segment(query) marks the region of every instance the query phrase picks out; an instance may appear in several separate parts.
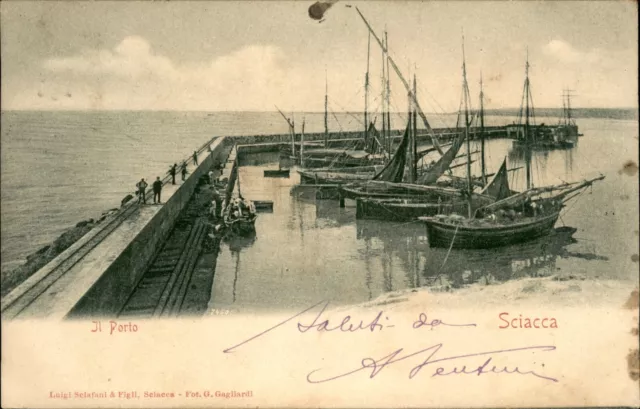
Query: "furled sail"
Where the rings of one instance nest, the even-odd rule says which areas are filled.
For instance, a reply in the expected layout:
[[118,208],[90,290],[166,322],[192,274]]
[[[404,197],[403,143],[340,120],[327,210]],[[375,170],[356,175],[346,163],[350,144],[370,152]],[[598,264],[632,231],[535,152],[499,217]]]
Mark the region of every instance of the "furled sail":
[[486,185],[481,192],[481,194],[487,195],[492,197],[496,200],[501,200],[510,196],[511,194],[508,181],[507,164],[505,159],[502,164],[500,168]]
[[457,136],[449,150],[429,169],[418,178],[416,182],[417,184],[426,185],[435,183],[438,179],[450,166],[453,161],[456,157],[464,141],[464,134],[461,134]]
[[367,133],[366,137],[364,150],[369,153],[377,153],[380,147],[378,142],[380,138],[378,131],[375,127],[374,123],[370,123]]
[[372,178],[374,180],[398,183],[402,181],[405,170],[407,152],[407,148],[409,141],[409,124],[405,130],[403,138],[393,157],[381,171]]

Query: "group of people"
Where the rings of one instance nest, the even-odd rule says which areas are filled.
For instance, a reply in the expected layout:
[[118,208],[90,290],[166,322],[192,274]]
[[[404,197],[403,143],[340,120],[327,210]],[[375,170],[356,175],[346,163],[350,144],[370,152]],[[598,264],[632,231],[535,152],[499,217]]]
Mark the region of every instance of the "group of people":
[[[146,204],[146,191],[148,184],[143,177],[136,185],[136,194],[138,197],[138,203]],[[154,193],[153,204],[161,204],[161,194],[163,183],[158,176],[152,185],[152,188]],[[176,183],[175,179],[178,169],[177,163],[174,163],[170,168],[168,173],[172,179],[172,184],[175,185]],[[187,169],[187,165],[186,161],[183,161],[180,167],[182,181],[186,181]],[[192,156],[194,165],[198,165],[198,155],[197,151],[194,151]]]
[[[146,204],[146,189],[148,186],[148,184],[143,177],[136,185],[137,190],[136,194],[138,195],[138,203]],[[158,176],[156,180],[153,183],[152,188],[154,193],[153,202],[155,204],[161,204],[161,192],[163,183]]]
[[230,220],[234,220],[243,217],[250,217],[256,214],[255,204],[251,201],[240,197],[231,199],[230,204],[229,202],[228,216]]

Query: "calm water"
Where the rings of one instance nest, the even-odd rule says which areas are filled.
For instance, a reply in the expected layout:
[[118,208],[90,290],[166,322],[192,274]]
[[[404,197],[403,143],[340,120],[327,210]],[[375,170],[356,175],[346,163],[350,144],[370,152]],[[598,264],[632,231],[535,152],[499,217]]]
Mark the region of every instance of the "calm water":
[[[122,198],[133,191],[136,182],[142,177],[152,179],[165,173],[170,165],[184,158],[214,136],[288,133],[287,125],[278,113],[232,112],[224,113],[178,112],[1,112],[1,188],[2,216],[1,239],[2,271],[7,271],[19,264],[29,254],[54,240],[66,229],[85,219],[99,217],[103,211],[119,206]],[[360,121],[357,115],[338,113],[329,116],[329,126],[332,131],[360,129]],[[323,131],[324,127],[324,114],[288,114],[299,125],[304,117],[307,132]],[[434,127],[451,123],[452,116],[437,117],[432,118]],[[392,116],[394,126],[403,126],[400,117]]]
[[[626,160],[637,160],[637,125],[633,122],[580,120],[581,131],[585,134],[574,149],[539,152],[534,153],[533,173],[535,185],[574,181],[603,174],[607,178],[568,205],[551,236],[534,242],[507,248],[488,250],[452,250],[445,264],[447,249],[433,249],[429,247],[424,226],[419,223],[399,223],[372,221],[356,221],[354,203],[341,210],[337,201],[315,200],[314,194],[290,194],[292,186],[300,181],[296,172],[290,179],[265,179],[262,175],[264,168],[278,168],[273,155],[248,155],[240,172],[242,195],[253,199],[274,200],[273,214],[260,214],[256,224],[257,239],[223,244],[219,258],[210,307],[247,310],[300,308],[325,299],[337,304],[358,303],[372,299],[385,292],[428,285],[449,285],[455,288],[468,283],[493,283],[524,276],[546,276],[559,273],[638,281],[637,263],[630,258],[638,248],[638,185],[637,178],[617,173]],[[493,140],[487,143],[489,169],[495,170],[506,156],[510,167],[522,166],[519,153],[511,149],[511,140]],[[512,185],[517,188],[525,185],[523,170],[512,175]]]
[[[548,240],[512,249],[483,252],[452,252],[443,268],[445,252],[429,248],[422,225],[356,221],[354,206],[340,209],[336,202],[292,197],[289,190],[297,182],[297,173],[290,179],[263,179],[262,169],[276,167],[273,157],[248,158],[248,163],[260,164],[241,167],[241,186],[246,197],[275,201],[274,213],[260,215],[257,224],[257,238],[254,242],[225,244],[221,250],[212,306],[249,309],[294,307],[322,298],[345,304],[367,300],[385,291],[429,284],[437,273],[446,274],[438,280],[456,285],[476,280],[502,280],[521,275],[548,274],[559,271],[637,280],[637,263],[631,262],[631,254],[637,253],[637,178],[617,173],[626,160],[638,160],[637,122],[580,119],[580,129],[585,135],[576,148],[567,151],[537,152],[534,169],[537,185],[574,180],[603,173],[608,177],[568,207],[557,227],[565,225],[578,229],[571,235],[567,228]],[[132,191],[139,177],[152,178],[165,172],[171,164],[186,156],[213,136],[287,132],[286,125],[278,113],[60,112],[3,112],[1,141],[2,267],[4,272],[78,222],[120,205],[121,198]],[[511,141],[497,140],[488,143],[489,169],[495,170],[506,156],[511,167],[519,167],[519,153],[510,151]],[[360,129],[357,118],[345,113],[330,117],[330,129]],[[322,131],[323,114],[305,114],[307,131]],[[433,126],[449,125],[454,117],[434,118]],[[512,182],[516,188],[523,186],[523,172],[517,172]],[[503,123],[511,118],[489,118],[488,125]],[[401,127],[401,119],[396,118],[396,126]],[[303,115],[295,114],[297,124]]]

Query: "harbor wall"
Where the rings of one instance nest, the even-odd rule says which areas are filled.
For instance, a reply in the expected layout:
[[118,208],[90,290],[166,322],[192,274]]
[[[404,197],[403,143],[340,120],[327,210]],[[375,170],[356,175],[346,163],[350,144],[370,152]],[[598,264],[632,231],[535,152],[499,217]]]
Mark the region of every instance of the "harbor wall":
[[[230,136],[237,144],[249,145],[269,143],[291,143],[291,134],[271,134],[269,135],[258,135]],[[327,137],[329,146],[339,146],[353,142],[355,140],[363,138],[365,132],[359,131],[347,131],[343,132],[329,132]],[[506,137],[507,131],[506,126],[497,126],[493,127],[485,127],[485,136],[488,138],[495,138]],[[314,133],[304,133],[304,142],[323,142],[325,138],[324,132],[316,132]],[[452,138],[455,134],[454,129],[444,128],[434,129],[434,133],[438,135],[439,139],[446,140]],[[432,142],[429,134],[424,130],[418,130],[417,139],[420,142]],[[399,141],[403,134],[404,130],[391,130],[391,136]],[[472,137],[480,131],[476,128],[471,128]],[[300,133],[296,133],[296,143],[300,142]]]
[[[100,278],[72,309],[66,317],[70,318],[112,316],[116,315],[122,308],[152,260],[157,253],[172,230],[182,211],[189,201],[194,192],[200,177],[208,172],[212,165],[216,163],[224,163],[228,147],[233,141],[228,138],[220,137],[211,143],[212,153],[205,157],[182,184],[164,204],[158,212],[131,242],[114,260]],[[164,181],[170,182],[168,178]]]

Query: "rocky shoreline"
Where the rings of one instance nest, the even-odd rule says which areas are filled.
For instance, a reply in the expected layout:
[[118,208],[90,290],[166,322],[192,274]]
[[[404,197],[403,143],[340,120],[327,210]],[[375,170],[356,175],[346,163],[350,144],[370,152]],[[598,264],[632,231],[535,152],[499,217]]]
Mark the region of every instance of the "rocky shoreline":
[[52,260],[71,246],[96,226],[102,222],[109,216],[119,211],[118,207],[102,213],[101,217],[96,220],[92,218],[79,222],[73,227],[66,230],[50,244],[43,247],[27,256],[25,262],[17,267],[8,271],[2,273],[0,295],[2,298],[27,279]]

